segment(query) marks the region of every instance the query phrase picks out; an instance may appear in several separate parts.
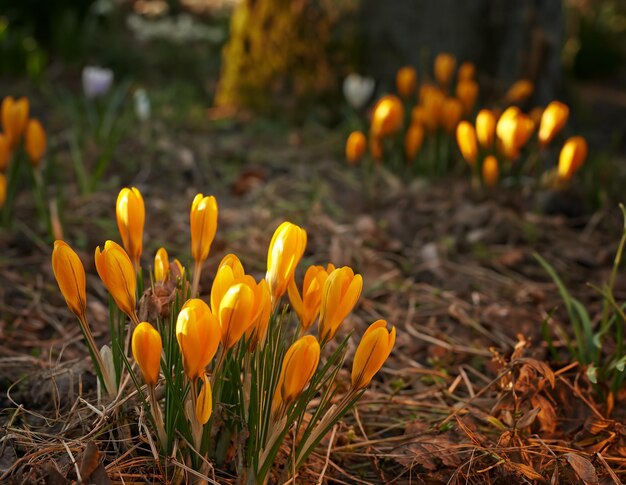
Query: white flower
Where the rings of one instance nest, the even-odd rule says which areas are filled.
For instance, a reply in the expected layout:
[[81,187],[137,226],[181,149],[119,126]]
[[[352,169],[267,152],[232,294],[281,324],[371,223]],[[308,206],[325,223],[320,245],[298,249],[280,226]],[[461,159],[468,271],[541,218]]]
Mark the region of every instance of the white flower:
[[114,75],[112,70],[95,66],[86,66],[82,72],[82,81],[84,93],[87,98],[94,98],[105,95],[109,90],[112,84]]
[[135,113],[139,120],[143,122],[147,121],[150,117],[151,113],[151,105],[150,100],[145,89],[139,87],[134,93],[134,105]]
[[357,110],[363,108],[373,94],[375,86],[375,82],[373,78],[362,76],[355,73],[352,73],[346,77],[343,83],[343,94],[350,105]]

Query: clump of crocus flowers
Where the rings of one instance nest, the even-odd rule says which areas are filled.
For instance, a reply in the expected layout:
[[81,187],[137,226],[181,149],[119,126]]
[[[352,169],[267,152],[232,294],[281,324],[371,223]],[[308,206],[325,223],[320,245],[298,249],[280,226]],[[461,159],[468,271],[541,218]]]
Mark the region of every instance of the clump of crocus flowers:
[[[429,175],[447,173],[455,129],[461,120],[468,118],[473,112],[479,92],[479,87],[475,78],[476,70],[473,63],[465,62],[457,67],[457,59],[449,53],[441,53],[434,59],[432,76],[426,73],[420,77],[413,66],[403,66],[396,73],[396,94],[386,94],[379,99],[372,110],[367,137],[371,158],[378,163],[383,163],[401,174],[408,170],[418,173]],[[350,165],[356,165],[365,155],[364,147],[365,134],[359,130],[351,133],[346,142],[346,159]]]
[[33,194],[42,222],[47,223],[47,215],[45,206],[44,183],[41,168],[47,149],[47,138],[46,133],[41,123],[38,119],[30,117],[30,105],[26,96],[16,99],[11,96],[5,96],[0,104],[0,119],[2,127],[0,134],[0,208],[3,212],[2,221],[5,226],[11,222],[11,215],[12,205],[18,188],[25,178],[33,187]]
[[[480,179],[485,186],[492,187],[496,185],[503,174],[515,179],[525,175],[532,175],[553,159],[548,146],[557,139],[567,123],[569,112],[568,106],[558,101],[552,101],[544,110],[536,109],[527,115],[518,106],[512,105],[499,114],[496,110],[482,109],[477,115],[474,123],[463,121],[457,126],[456,132],[457,144],[462,156],[472,169],[476,181]],[[581,136],[575,136],[565,142],[560,154],[557,168],[549,170],[547,179],[551,181],[552,185],[559,186],[568,182],[576,171],[582,166],[587,154],[586,142]],[[524,99],[531,87],[526,81],[515,87],[509,97],[516,100]],[[537,143],[531,143],[535,134]]]
[[[110,296],[111,345],[98,348],[90,330],[86,301],[85,272],[78,254],[63,240],[55,241],[52,260],[55,277],[70,310],[77,316],[102,389],[115,409],[129,392],[124,392],[130,376],[145,407],[156,439],[155,456],[178,458],[201,475],[207,473],[209,460],[224,460],[224,448],[232,448],[237,455],[238,471],[257,483],[264,483],[284,440],[293,436],[290,461],[298,468],[334,424],[355,404],[387,359],[395,344],[396,330],[383,320],[375,321],[364,334],[353,358],[351,383],[344,389],[335,379],[347,353],[350,334],[345,333],[344,322],[357,304],[362,288],[362,278],[349,267],[310,265],[301,276],[297,271],[307,244],[307,231],[288,221],[279,225],[269,244],[266,273],[261,279],[247,273],[241,260],[233,253],[222,257],[210,288],[200,288],[200,277],[217,231],[218,206],[215,197],[198,194],[191,204],[190,223],[192,267],[185,268],[160,247],[151,266],[150,287],[143,291],[144,277],[142,258],[145,205],[140,191],[135,187],[121,189],[115,208],[122,245],[110,240],[95,249],[95,267]],[[156,312],[144,312],[141,307],[157,301],[167,303]]]

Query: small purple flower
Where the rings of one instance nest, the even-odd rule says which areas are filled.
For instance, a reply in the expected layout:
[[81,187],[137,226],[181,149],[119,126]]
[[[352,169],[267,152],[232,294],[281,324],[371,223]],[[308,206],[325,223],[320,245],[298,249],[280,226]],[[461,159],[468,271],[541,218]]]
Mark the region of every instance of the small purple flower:
[[82,72],[82,81],[84,93],[87,98],[91,99],[105,95],[109,90],[112,84],[114,76],[113,71],[110,69],[93,66],[86,66]]

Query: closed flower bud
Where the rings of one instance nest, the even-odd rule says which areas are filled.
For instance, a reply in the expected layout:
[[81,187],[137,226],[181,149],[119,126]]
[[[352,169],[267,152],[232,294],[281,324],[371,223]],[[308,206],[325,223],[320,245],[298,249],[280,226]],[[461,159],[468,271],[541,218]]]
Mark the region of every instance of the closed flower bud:
[[30,119],[27,124],[25,138],[25,149],[27,154],[30,159],[33,166],[38,167],[42,158],[46,151],[47,143],[46,133],[38,119]]
[[461,64],[458,69],[457,78],[459,82],[463,81],[474,80],[476,71],[475,65],[471,62],[467,61]]
[[255,291],[255,310],[252,325],[246,331],[246,338],[249,343],[249,347],[250,351],[254,351],[259,344],[263,346],[266,336],[269,323],[271,316],[271,297],[267,283],[263,278],[256,286]]
[[104,245],[104,249],[102,252],[98,246],[95,251],[95,263],[98,274],[120,310],[129,316],[135,323],[139,323],[135,312],[136,296],[136,287],[137,283],[136,276],[132,263],[128,255],[120,245],[112,241],[108,240]]
[[410,162],[414,160],[416,156],[419,152],[422,146],[424,138],[424,129],[421,124],[417,124],[413,123],[409,128],[406,133],[404,141],[404,149],[405,159]]
[[387,322],[383,320],[378,320],[370,325],[364,334],[359,344],[355,353],[352,370],[352,389],[359,390],[366,388],[373,377],[380,369],[389,356],[394,346],[396,338],[396,329],[392,325],[391,332],[387,331]]
[[468,115],[472,112],[478,95],[479,89],[478,85],[472,78],[467,80],[460,80],[457,85],[456,90],[456,96],[461,102],[463,106],[464,113]]
[[[55,240],[52,256],[52,265],[56,280],[69,308],[75,315],[81,319],[85,319],[86,307],[86,284],[84,267],[79,257],[68,244],[61,240]],[[2,191],[0,186],[0,196]]]
[[318,366],[321,350],[318,341],[310,334],[299,339],[290,346],[285,355],[283,361],[280,375],[275,392],[273,402],[273,410],[275,414],[286,407],[297,399],[312,378]]
[[12,153],[9,141],[7,136],[1,133],[0,134],[0,172],[4,171],[8,165]]
[[0,114],[5,135],[7,138],[11,149],[15,148],[26,128],[29,117],[29,104],[28,99],[24,97],[15,100],[10,95],[4,98],[0,107]]
[[404,121],[404,108],[401,100],[396,95],[384,95],[377,103],[374,108],[371,122],[370,133],[372,137],[381,138],[394,135],[402,128]]
[[408,98],[414,94],[417,86],[417,71],[412,66],[406,66],[401,68],[397,71],[396,78],[396,86],[398,94],[404,98]]
[[448,53],[441,53],[436,56],[434,64],[434,72],[435,78],[440,85],[445,88],[449,85],[456,68],[456,58]]
[[422,97],[422,105],[424,108],[424,118],[425,124],[423,125],[431,131],[435,131],[441,122],[442,116],[443,106],[446,98],[443,92],[438,88],[426,85],[420,92]]
[[498,161],[495,156],[489,155],[483,160],[482,169],[482,173],[483,183],[488,187],[493,187],[497,185],[499,177],[499,168]]
[[218,208],[215,197],[211,196],[205,196],[199,192],[195,197],[192,203],[190,214],[190,221],[192,252],[192,257],[198,265],[207,259],[208,255],[217,230]]
[[6,176],[2,173],[0,171],[0,208],[2,208],[6,199],[7,185],[7,181]]
[[213,404],[212,399],[212,389],[208,377],[206,373],[201,376],[202,382],[202,387],[196,401],[195,414],[197,420],[200,425],[203,425],[207,423],[211,417]]
[[462,121],[457,125],[456,135],[457,143],[463,157],[469,165],[475,165],[478,155],[478,147],[476,133],[473,125],[466,121]]
[[522,103],[532,95],[534,91],[534,84],[529,80],[525,79],[521,79],[514,83],[506,93],[505,98],[509,103],[516,104]]
[[427,124],[427,118],[426,120],[427,115],[425,107],[422,105],[417,105],[412,109],[411,114],[411,124],[419,124],[423,126]]
[[348,164],[355,166],[359,162],[364,155],[367,149],[367,141],[365,135],[360,131],[354,131],[350,133],[350,134],[346,142],[345,151],[345,156]]
[[538,137],[541,145],[544,146],[552,141],[557,134],[562,130],[566,123],[569,115],[569,110],[568,106],[558,101],[552,101],[543,112],[539,128]]
[[563,146],[560,153],[558,167],[558,175],[561,180],[569,180],[576,171],[578,171],[583,164],[587,156],[588,149],[586,139],[580,136],[575,136],[568,139]]
[[170,266],[169,261],[169,257],[167,252],[165,248],[161,247],[158,250],[155,256],[154,263],[154,275],[156,283],[163,283],[167,280],[169,273]]
[[321,266],[310,266],[305,273],[301,295],[294,280],[293,279],[288,288],[289,299],[292,307],[298,316],[302,330],[304,331],[308,330],[318,317],[320,309],[323,288],[328,275],[325,269]]
[[244,269],[238,257],[233,254],[227,254],[222,260],[219,265],[214,279],[211,291],[211,308],[214,314],[218,314],[220,302],[230,287],[234,285],[236,281],[240,280],[245,274]]
[[305,230],[298,226],[289,222],[283,222],[275,231],[268,249],[266,280],[270,290],[272,298],[272,305],[274,309],[282,296],[287,290],[288,285],[293,278],[297,266],[304,252],[307,241],[307,234]]
[[142,322],[133,330],[132,341],[132,353],[135,360],[140,369],[144,381],[147,385],[152,386],[156,385],[159,376],[161,359],[162,345],[162,340],[158,331],[149,322]]
[[331,340],[344,320],[353,309],[357,302],[362,290],[362,277],[358,274],[355,275],[352,269],[348,266],[333,270],[327,278],[323,289],[321,305],[318,328],[319,328],[319,338],[321,342],[325,343]]
[[221,339],[221,330],[217,319],[204,301],[196,298],[187,301],[183,306],[177,318],[176,327],[176,337],[182,354],[184,371],[188,378],[193,381],[204,375],[205,369],[215,355]]
[[482,109],[478,114],[476,118],[476,136],[479,144],[484,148],[492,148],[495,136],[497,119],[494,112],[487,109]]
[[251,285],[242,282],[232,285],[221,299],[217,316],[221,328],[222,338],[222,344],[225,351],[229,349],[235,345],[254,322],[255,312],[255,292]]
[[118,228],[123,242],[124,247],[133,262],[134,267],[138,270],[142,251],[142,245],[145,216],[145,210],[144,201],[140,192],[136,187],[124,188],[119,192],[116,204],[116,216]]
[[529,139],[533,132],[534,128],[534,124],[530,118],[519,110],[519,108],[513,106],[506,109],[498,121],[496,127],[496,132],[503,154],[510,159],[514,159],[518,157],[521,149]]
[[442,106],[441,121],[442,126],[447,133],[453,133],[456,127],[462,118],[463,110],[463,104],[458,99],[451,97],[445,99]]

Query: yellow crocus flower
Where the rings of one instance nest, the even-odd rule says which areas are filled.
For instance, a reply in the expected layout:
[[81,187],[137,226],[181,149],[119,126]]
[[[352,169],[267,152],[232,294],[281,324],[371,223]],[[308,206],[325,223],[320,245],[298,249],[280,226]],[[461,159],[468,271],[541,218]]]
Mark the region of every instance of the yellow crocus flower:
[[560,153],[558,165],[558,175],[561,180],[569,180],[576,171],[578,171],[583,164],[587,156],[588,149],[586,140],[581,136],[575,136],[568,139],[563,146]]
[[196,264],[200,264],[207,258],[217,230],[218,208],[216,200],[214,196],[204,196],[201,192],[194,197],[190,213],[190,222],[192,249],[192,256]]
[[29,116],[29,103],[27,98],[23,97],[16,100],[11,96],[7,96],[3,100],[0,106],[0,115],[5,135],[6,135],[11,149],[15,148],[19,142],[28,122]]
[[[224,351],[228,350],[236,344],[244,334],[254,323],[256,307],[255,304],[255,293],[254,289],[250,283],[243,282],[237,283],[230,287],[221,299],[217,315],[222,335],[222,343]],[[254,283],[253,277],[249,277],[252,281]]]
[[476,132],[473,125],[466,121],[462,121],[457,125],[456,135],[457,143],[463,157],[467,163],[473,166],[476,162],[478,155],[478,148]]
[[136,270],[139,268],[142,251],[142,245],[145,217],[145,209],[143,197],[137,188],[133,187],[131,188],[124,188],[119,192],[116,204],[116,216],[118,228],[123,242],[124,247],[131,259]]
[[34,167],[38,167],[46,151],[47,141],[46,132],[38,119],[30,119],[27,124],[25,132],[25,150]]
[[196,401],[195,413],[196,419],[200,425],[206,424],[210,419],[212,412],[212,389],[208,377],[205,372],[201,377],[202,381],[202,387]]
[[345,153],[346,160],[349,165],[356,165],[363,157],[367,149],[367,141],[363,132],[359,131],[352,131],[350,134],[346,142]]
[[483,148],[492,148],[495,136],[497,120],[493,111],[486,109],[482,109],[478,114],[476,118],[476,136],[479,143]]
[[483,160],[482,169],[482,176],[484,184],[489,187],[493,187],[497,185],[499,178],[499,166],[498,161],[495,156],[489,155]]
[[187,301],[183,306],[177,318],[176,329],[176,337],[182,354],[184,371],[187,377],[192,381],[204,375],[205,369],[215,355],[221,339],[221,330],[217,319],[213,314],[207,304],[201,299],[194,298]]
[[453,97],[448,97],[443,102],[441,110],[441,124],[444,130],[448,133],[453,133],[462,117],[464,108],[462,103],[460,100]]
[[412,96],[416,90],[417,84],[417,71],[411,66],[406,66],[401,68],[397,71],[396,78],[396,86],[398,94],[404,98],[408,98]]
[[302,288],[302,294],[300,293],[294,279],[289,285],[288,293],[291,306],[298,316],[302,331],[308,330],[318,317],[320,309],[323,288],[328,275],[325,268],[321,266],[310,266],[305,273]]
[[86,283],[84,267],[79,257],[69,245],[61,240],[55,240],[52,256],[52,265],[56,280],[70,310],[80,319],[84,320],[86,312]]
[[272,307],[275,309],[279,301],[282,296],[287,290],[288,285],[293,278],[297,266],[304,252],[307,241],[307,234],[305,230],[295,224],[288,222],[283,222],[275,231],[269,246],[267,261],[267,271],[265,279],[269,287],[272,298]]
[[333,338],[342,322],[353,309],[357,302],[362,290],[362,277],[358,274],[355,275],[353,271],[350,267],[346,267],[338,268],[331,272],[325,282],[323,290],[319,320],[319,338],[322,343],[326,343]]
[[132,353],[135,360],[140,369],[144,382],[149,386],[155,386],[158,380],[160,369],[162,346],[162,340],[158,331],[149,322],[142,322],[133,330],[132,341]]
[[419,152],[422,146],[424,138],[424,129],[422,125],[417,123],[412,123],[408,129],[405,136],[404,143],[404,153],[406,161],[413,161]]
[[137,324],[139,323],[135,310],[136,300],[136,287],[137,283],[136,276],[132,263],[128,255],[122,247],[113,241],[107,240],[102,251],[97,247],[95,251],[95,263],[97,271],[105,286],[113,298],[117,306]]
[[162,247],[157,250],[154,260],[154,272],[155,282],[160,283],[164,283],[168,278],[170,266],[168,253],[165,248]]
[[280,414],[283,411],[299,396],[310,381],[318,367],[321,349],[318,341],[310,334],[299,339],[291,345],[287,351],[283,360],[280,376],[278,381],[273,400],[273,412],[275,416]]
[[544,146],[552,141],[557,134],[562,130],[566,123],[569,115],[569,110],[568,106],[558,101],[551,101],[543,112],[539,126],[538,137],[541,145]]
[[380,369],[389,356],[394,346],[396,338],[396,331],[395,326],[392,326],[391,331],[387,331],[387,322],[383,320],[378,320],[370,325],[364,334],[357,348],[354,358],[352,370],[352,386],[354,390],[360,390],[367,387],[373,377]]
[[440,85],[445,88],[449,85],[456,68],[456,58],[452,55],[448,53],[441,53],[436,56],[434,63],[434,72],[435,78]]
[[401,99],[394,95],[385,95],[379,99],[374,108],[371,121],[370,132],[371,136],[375,138],[382,138],[396,134],[402,128],[404,121],[404,109]]

